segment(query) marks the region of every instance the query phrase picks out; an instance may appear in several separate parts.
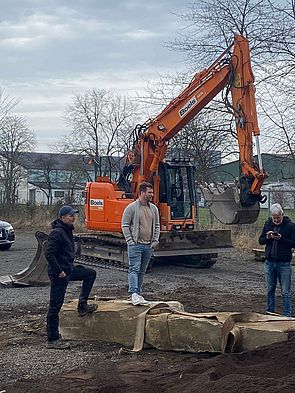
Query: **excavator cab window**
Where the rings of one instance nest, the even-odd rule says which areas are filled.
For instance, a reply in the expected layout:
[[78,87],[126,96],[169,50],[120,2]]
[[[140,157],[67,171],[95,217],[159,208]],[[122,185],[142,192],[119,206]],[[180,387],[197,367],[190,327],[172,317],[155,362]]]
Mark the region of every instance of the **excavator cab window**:
[[192,186],[193,182],[193,167],[179,164],[171,164],[165,163],[160,170],[161,181],[160,182],[160,202],[166,202],[170,207],[172,220],[192,218],[192,206],[195,200],[194,195],[194,191]]

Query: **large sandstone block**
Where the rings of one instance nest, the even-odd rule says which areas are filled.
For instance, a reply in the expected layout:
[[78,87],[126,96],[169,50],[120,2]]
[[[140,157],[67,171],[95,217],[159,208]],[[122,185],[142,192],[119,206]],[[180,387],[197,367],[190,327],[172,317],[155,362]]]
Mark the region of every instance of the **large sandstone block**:
[[[97,311],[82,318],[77,317],[77,299],[63,305],[60,315],[60,328],[63,338],[73,340],[99,340],[118,343],[131,348],[133,345],[136,332],[138,315],[149,308],[145,306],[133,306],[131,302],[124,300],[96,300],[92,302],[98,305]],[[177,301],[166,302],[170,306],[180,311],[183,311],[183,305]],[[159,302],[151,302],[152,306]]]
[[295,331],[295,321],[282,320],[284,321],[272,321],[252,323],[250,321],[249,323],[237,324],[241,332],[241,342],[240,351],[252,350],[260,347],[272,344],[278,342],[287,341],[289,337],[290,331]]
[[151,346],[160,350],[184,351],[191,352],[232,352],[250,350],[277,342],[288,340],[290,331],[295,331],[295,320],[279,316],[268,316],[256,313],[232,313],[228,312],[212,313],[189,313],[185,312],[182,304],[175,301],[165,303],[153,302],[148,306],[133,306],[130,302],[123,300],[95,300],[99,308],[94,313],[81,318],[77,317],[77,300],[64,305],[61,311],[60,318],[61,335],[66,339],[75,340],[98,340],[118,343],[135,351],[139,351],[145,346]]
[[195,353],[198,352],[220,352],[221,350],[222,324],[215,318],[198,317],[193,314],[189,315],[170,314],[162,314],[162,318],[157,315],[148,315],[146,319],[146,323],[145,342],[150,345],[160,350],[186,351]]

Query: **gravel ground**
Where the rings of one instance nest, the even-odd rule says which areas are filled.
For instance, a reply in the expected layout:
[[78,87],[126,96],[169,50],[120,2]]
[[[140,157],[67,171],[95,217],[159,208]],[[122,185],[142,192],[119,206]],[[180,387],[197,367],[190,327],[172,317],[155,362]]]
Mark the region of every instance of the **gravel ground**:
[[[126,360],[134,363],[134,354],[123,358],[118,353],[119,345],[97,342],[75,342],[69,351],[46,350],[45,322],[49,293],[49,287],[29,288],[8,288],[0,287],[1,302],[0,307],[1,326],[0,337],[1,356],[0,361],[0,391],[14,392],[35,391],[29,383],[32,379],[60,374],[79,368],[96,367],[107,370],[113,364],[126,364]],[[264,284],[262,264],[255,261],[251,253],[234,250],[229,253],[221,254],[217,263],[212,268],[198,270],[176,266],[156,266],[145,276],[145,297],[151,300],[177,300],[184,304],[186,311],[192,312],[215,311],[264,311]],[[36,243],[32,232],[17,233],[16,243],[11,249],[0,253],[0,275],[17,273],[29,264],[35,254]],[[97,268],[97,276],[92,295],[127,298],[127,273],[121,271]],[[136,360],[159,362],[163,358],[163,369],[168,364],[176,365],[183,360],[191,358],[191,354],[160,353],[154,349],[137,354]],[[66,301],[76,298],[79,292],[79,283],[71,283],[67,290]],[[97,391],[112,392],[118,390],[93,390]],[[277,311],[281,310],[281,301]],[[110,378],[106,374],[104,379]]]

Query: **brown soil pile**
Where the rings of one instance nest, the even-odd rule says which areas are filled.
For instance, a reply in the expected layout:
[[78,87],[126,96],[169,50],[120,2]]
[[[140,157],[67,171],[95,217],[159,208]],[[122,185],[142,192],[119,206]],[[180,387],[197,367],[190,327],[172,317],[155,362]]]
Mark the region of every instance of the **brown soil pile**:
[[[73,342],[72,349],[65,351],[46,350],[45,324],[49,293],[49,288],[16,288],[8,289],[0,287],[0,318],[1,322],[0,337],[0,392],[19,393],[99,392],[104,393],[193,393],[295,393],[295,339],[291,337],[289,341],[243,353],[222,355],[163,352],[148,348],[136,355],[118,355],[120,345],[98,342]],[[182,302],[187,312],[237,311],[242,312],[253,311],[263,313],[265,308],[265,297],[263,265],[253,259],[253,254],[235,250],[220,256],[217,263],[210,269],[195,270],[176,266],[156,266],[145,278],[145,295],[148,299],[166,301],[174,300]],[[9,251],[1,254],[0,273],[4,275],[22,270],[35,255],[35,239],[33,234],[24,234],[18,233],[16,245]],[[103,297],[112,297],[123,298],[127,293],[127,277],[125,272],[106,269],[97,269],[97,277],[93,293]],[[67,301],[76,298],[79,291],[79,284],[73,283],[67,290]],[[282,312],[282,300],[278,292],[277,312]],[[295,279],[291,287],[295,294]]]
[[9,388],[10,393],[60,392],[64,391],[73,392],[127,393],[131,392],[152,393],[164,392],[175,393],[227,393],[231,392],[244,393],[287,393],[295,392],[295,339],[291,338],[288,342],[280,343],[253,351],[236,354],[226,354],[213,357],[208,354],[191,355],[183,354],[175,354],[146,350],[147,357],[144,353],[121,358],[106,364],[98,359],[95,368],[84,370],[79,369],[62,374],[44,378],[40,380],[20,381]]

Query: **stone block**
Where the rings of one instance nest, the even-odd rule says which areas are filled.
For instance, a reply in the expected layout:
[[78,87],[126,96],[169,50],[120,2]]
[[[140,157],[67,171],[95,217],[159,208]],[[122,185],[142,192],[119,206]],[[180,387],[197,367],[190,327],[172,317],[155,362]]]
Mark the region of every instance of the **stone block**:
[[157,315],[148,315],[146,321],[146,325],[145,342],[150,345],[160,350],[166,350],[192,352],[220,352],[221,350],[222,324],[215,318],[206,318],[198,317],[193,314],[191,316],[174,314],[166,314],[167,318],[166,323]]
[[[78,300],[74,300],[64,304],[60,313],[60,330],[64,339],[75,340],[98,340],[118,343],[128,347],[133,347],[137,324],[137,316],[149,308],[146,306],[133,306],[131,302],[126,300],[96,300],[92,302],[98,304],[98,309],[93,313],[81,318],[77,314],[77,308]],[[183,311],[183,305],[177,301],[165,302],[170,306],[180,311]],[[156,305],[158,302],[151,302],[149,307]]]
[[96,340],[117,343],[126,348],[138,351],[147,345],[161,350],[195,352],[229,352],[251,350],[274,343],[288,340],[290,330],[295,332],[295,320],[280,316],[271,316],[255,313],[220,312],[216,313],[191,313],[185,312],[182,304],[176,301],[163,302],[151,302],[149,306],[133,306],[131,302],[124,300],[93,300],[99,308],[93,313],[79,318],[77,314],[77,299],[63,305],[60,315],[60,330],[64,339],[75,340]]

